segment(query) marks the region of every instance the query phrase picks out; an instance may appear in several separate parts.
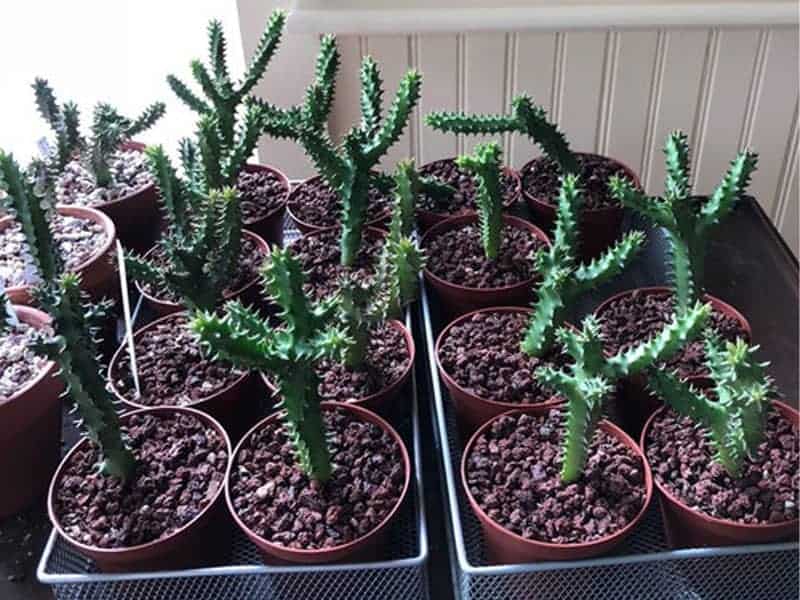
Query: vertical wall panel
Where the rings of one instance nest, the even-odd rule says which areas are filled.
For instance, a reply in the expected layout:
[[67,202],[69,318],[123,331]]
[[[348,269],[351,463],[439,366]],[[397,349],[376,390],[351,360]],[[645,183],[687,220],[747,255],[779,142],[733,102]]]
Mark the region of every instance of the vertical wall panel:
[[[466,38],[466,53],[465,110],[472,113],[496,113],[503,112],[507,86],[507,34],[499,33],[469,33]],[[503,142],[499,138],[471,136],[464,141],[464,151],[469,152],[477,143],[493,139]]]
[[[422,96],[420,102],[420,112],[423,117],[430,112],[443,110],[454,111],[458,109],[458,89],[457,57],[458,39],[456,35],[420,35],[418,39],[418,66],[423,76]],[[420,142],[421,154],[417,160],[421,164],[442,158],[454,156],[457,151],[456,136],[436,132],[422,123],[421,129],[421,138]]]
[[559,121],[574,149],[578,151],[595,151],[596,135],[599,113],[605,49],[607,34],[603,32],[571,32],[566,34],[566,62],[563,77],[563,93],[561,97],[561,105],[554,112],[560,116]]

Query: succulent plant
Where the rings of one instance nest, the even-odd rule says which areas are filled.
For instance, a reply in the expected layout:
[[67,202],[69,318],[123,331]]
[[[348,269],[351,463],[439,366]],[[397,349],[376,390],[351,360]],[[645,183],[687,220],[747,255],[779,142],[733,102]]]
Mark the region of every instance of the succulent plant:
[[299,263],[285,249],[275,248],[265,266],[264,277],[265,290],[282,310],[279,317],[284,327],[274,327],[251,310],[234,301],[226,304],[224,317],[207,311],[196,314],[190,325],[212,355],[226,360],[239,367],[267,372],[274,376],[281,396],[281,406],[285,411],[284,421],[288,436],[294,447],[297,464],[309,477],[324,482],[329,478],[332,470],[321,413],[317,377],[314,365],[322,357],[339,358],[347,342],[343,330],[328,325],[336,305],[332,300],[313,307],[303,289],[303,274]]
[[546,111],[535,103],[528,95],[522,94],[515,97],[512,102],[511,115],[486,115],[482,114],[472,115],[464,113],[444,112],[435,112],[427,115],[425,120],[429,126],[439,131],[470,135],[485,135],[517,132],[528,136],[531,141],[539,146],[546,155],[557,163],[562,174],[575,173],[579,171],[577,159],[570,149],[566,138],[556,125],[548,121]]
[[625,206],[638,212],[656,225],[665,228],[670,247],[669,271],[678,311],[686,310],[704,291],[705,257],[708,238],[711,232],[732,210],[749,185],[750,178],[757,166],[758,154],[748,151],[740,152],[732,162],[721,182],[706,200],[691,195],[690,164],[690,154],[686,134],[677,130],[668,136],[665,147],[666,163],[665,194],[663,198],[647,196],[628,181],[619,177],[612,177],[609,186],[614,197]]
[[351,128],[340,144],[334,144],[327,129],[327,119],[333,103],[336,76],[339,64],[339,56],[334,36],[325,36],[322,40],[313,82],[308,88],[302,105],[283,110],[264,101],[258,103],[266,112],[264,131],[272,136],[288,138],[298,141],[314,163],[319,173],[328,185],[337,192],[342,204],[341,263],[351,267],[354,263],[360,246],[367,213],[369,188],[372,184],[385,189],[392,183],[387,178],[373,171],[379,160],[400,137],[419,98],[422,76],[415,70],[408,71],[402,79],[392,105],[384,118],[382,111],[383,84],[377,63],[370,56],[363,59],[360,72],[361,86],[360,100],[362,117],[360,124]]
[[126,254],[126,268],[131,277],[160,289],[168,289],[181,298],[187,307],[194,310],[212,310],[222,302],[224,292],[236,271],[241,250],[242,220],[239,202],[233,189],[212,190],[207,193],[193,186],[192,181],[180,179],[161,146],[147,148],[146,152],[150,167],[158,186],[169,223],[169,233],[162,239],[160,247],[168,259],[166,267],[134,254]]
[[38,111],[56,135],[56,143],[52,161],[57,171],[61,171],[72,160],[81,158],[92,175],[98,187],[108,187],[113,181],[110,165],[112,155],[119,150],[120,145],[153,126],[165,113],[165,103],[157,102],[150,105],[136,118],[129,118],[121,115],[117,109],[106,103],[99,103],[94,107],[91,129],[91,135],[88,142],[80,132],[80,116],[78,106],[73,102],[67,102],[59,106],[52,88],[46,79],[37,78],[33,85]]
[[562,481],[569,483],[579,480],[585,464],[588,451],[601,415],[604,401],[618,379],[641,372],[656,363],[668,359],[699,333],[710,314],[710,305],[697,304],[685,314],[674,314],[672,322],[657,335],[639,345],[610,357],[605,357],[598,324],[593,315],[584,319],[581,332],[566,328],[559,329],[556,334],[557,340],[563,347],[572,360],[571,364],[562,371],[551,367],[541,367],[535,371],[535,376],[548,386],[554,389],[567,400],[566,427],[562,442],[563,448],[561,476]]
[[649,387],[678,413],[688,417],[708,429],[708,437],[715,454],[714,459],[733,477],[738,476],[746,457],[754,457],[763,438],[771,398],[776,396],[773,381],[766,374],[765,370],[769,363],[759,362],[755,356],[758,346],[750,346],[743,340],[723,341],[712,331],[707,330],[704,337],[706,361],[714,385],[705,393],[673,374],[662,370],[653,370],[649,375]]
[[535,256],[536,270],[541,278],[537,292],[538,296],[533,313],[521,344],[522,351],[531,356],[540,357],[551,349],[555,330],[563,324],[576,299],[581,295],[615,277],[625,269],[643,246],[646,237],[639,231],[631,231],[601,255],[587,264],[578,264],[577,258],[580,245],[578,219],[583,201],[578,178],[575,174],[566,174],[562,179],[556,212],[556,224],[553,242],[550,247],[540,249]]
[[[286,12],[276,9],[271,14],[241,81],[237,84],[231,79],[227,64],[227,45],[221,22],[213,19],[208,26],[209,50],[209,68],[197,59],[191,61],[192,75],[201,88],[205,99],[197,95],[182,81],[173,75],[167,76],[167,82],[175,94],[192,110],[200,115],[197,134],[198,144],[186,139],[181,142],[181,156],[187,175],[202,172],[202,182],[206,190],[235,186],[240,172],[253,152],[260,136],[264,117],[263,108],[249,96],[253,89],[262,78],[268,65],[279,45],[286,20]],[[190,177],[197,185],[201,180]]]

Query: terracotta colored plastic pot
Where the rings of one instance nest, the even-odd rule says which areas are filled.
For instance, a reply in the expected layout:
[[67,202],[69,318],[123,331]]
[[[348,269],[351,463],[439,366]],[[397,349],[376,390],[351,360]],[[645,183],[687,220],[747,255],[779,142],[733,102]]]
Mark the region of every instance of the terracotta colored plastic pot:
[[[634,530],[645,514],[652,498],[653,490],[653,482],[651,472],[643,453],[634,440],[612,423],[604,419],[599,422],[599,428],[614,437],[635,452],[642,462],[644,472],[645,496],[642,508],[633,520],[624,527],[612,534],[591,542],[560,544],[528,539],[522,537],[501,526],[489,517],[477,503],[468,488],[466,476],[467,458],[479,437],[492,426],[498,416],[486,423],[471,437],[464,450],[461,463],[461,479],[463,488],[471,508],[481,525],[490,561],[495,564],[512,564],[545,561],[579,560],[606,554],[622,543]],[[519,414],[541,415],[553,407],[534,406],[519,410],[511,411],[503,414]]]
[[[8,399],[0,402],[0,479],[3,483],[0,489],[0,519],[15,514],[28,506],[37,498],[46,492],[61,455],[62,402],[60,396],[64,388],[62,380],[56,376],[57,368],[56,363],[48,362],[35,377]],[[34,328],[41,328],[50,322],[50,317],[41,311],[25,306],[14,306],[18,319]]]
[[[225,388],[191,403],[189,407],[204,412],[220,422],[230,434],[232,439],[236,440],[255,420],[257,413],[256,403],[252,401],[252,395],[253,379],[250,373],[246,372]],[[114,354],[107,368],[107,379],[110,384],[110,389],[119,402],[128,410],[154,408],[151,406],[135,402],[128,399],[120,393],[115,384],[115,374],[120,363],[129,360],[127,344],[121,344]],[[187,314],[180,312],[162,317],[134,332],[134,341],[138,340],[148,331],[169,320]]]
[[[620,207],[608,207],[595,209],[585,209],[581,211],[579,226],[581,239],[580,253],[583,260],[587,260],[597,257],[616,240],[619,235],[624,214],[624,210]],[[548,232],[553,232],[555,225],[557,204],[555,199],[547,199],[533,196],[527,192],[523,186],[522,192],[528,206],[533,213],[536,221]],[[602,157],[612,161],[622,169],[635,187],[642,188],[638,175],[628,166],[620,161],[606,157]],[[524,165],[520,171],[520,177],[524,180],[525,174],[545,158],[537,157]],[[591,153],[575,153],[580,156],[601,156]]]
[[[415,344],[411,333],[402,322],[395,320],[390,320],[389,325],[402,333],[409,355],[409,362],[401,377],[385,388],[366,397],[349,400],[346,402],[375,412],[384,418],[391,420],[403,412],[395,401],[410,379],[415,359]],[[272,398],[277,398],[278,392],[277,388],[267,375],[262,372],[260,376]]]
[[[745,524],[711,516],[687,506],[682,500],[663,485],[655,478],[655,485],[658,491],[658,498],[668,543],[672,547],[699,547],[759,544],[798,538],[798,519],[774,524]],[[798,411],[779,401],[773,401],[773,406],[797,428],[800,424],[800,416]],[[647,436],[654,421],[666,409],[662,407],[650,416],[641,434],[640,443],[642,449],[646,454]]]
[[[224,292],[224,301],[238,299],[246,305],[261,306],[267,302],[261,295],[261,278],[258,276],[244,286],[236,290]],[[140,294],[144,297],[149,307],[160,317],[169,315],[184,311],[185,307],[178,303],[159,298],[145,291],[138,280],[135,284]],[[267,242],[258,235],[247,230],[241,232],[253,241],[266,259],[270,252],[270,248]],[[144,256],[149,257],[156,250],[151,248]]]
[[[423,273],[427,284],[435,290],[445,315],[452,318],[477,309],[499,306],[528,306],[535,297],[535,277],[513,285],[494,288],[483,288],[463,286],[446,281],[425,268]],[[421,247],[427,248],[432,240],[448,231],[460,228],[467,224],[478,222],[478,217],[475,213],[449,218],[432,227],[422,238]],[[525,220],[507,215],[503,215],[503,224],[519,229],[526,230],[549,246],[550,242],[547,236],[536,226]]]
[[[220,484],[211,501],[190,522],[163,538],[139,545],[123,548],[102,548],[85,544],[72,539],[67,535],[55,514],[54,505],[55,490],[60,485],[63,471],[74,453],[90,442],[84,437],[69,451],[59,466],[49,488],[48,501],[48,511],[51,522],[60,536],[80,554],[94,561],[101,572],[124,572],[151,571],[184,568],[202,563],[218,551],[219,539],[210,534],[217,522],[224,517],[222,494],[224,486]],[[182,413],[191,414],[218,432],[224,439],[229,458],[228,469],[230,464],[231,442],[221,425],[204,413],[185,407],[159,407],[133,411],[122,416],[123,424],[131,415],[144,413],[159,414]]]
[[[331,226],[324,226],[305,221],[301,219],[297,216],[296,209],[300,192],[306,187],[316,184],[322,178],[319,176],[315,176],[305,180],[295,187],[289,195],[286,207],[288,214],[298,230],[303,234],[308,234],[331,228]],[[365,222],[365,227],[385,228],[390,218],[390,212],[388,209],[385,215]],[[337,225],[332,227],[339,227]]]
[[[117,199],[99,204],[93,207],[106,214],[114,223],[121,243],[126,247],[142,253],[151,247],[156,239],[161,228],[162,216],[159,207],[159,196],[155,182],[145,187]],[[142,152],[146,145],[137,142],[126,142],[121,145],[122,150]]]
[[[638,438],[646,421],[663,403],[647,389],[646,375],[639,374],[625,379],[621,383],[621,392],[616,397],[616,403],[626,430],[634,437]],[[750,340],[752,336],[750,324],[740,312],[720,299],[705,293],[702,300],[711,304],[713,311],[724,314],[736,320],[740,325],[745,334],[746,339]],[[671,295],[670,288],[662,286],[653,286],[634,289],[615,294],[600,304],[594,311],[594,315],[599,319],[610,304],[623,297],[629,296],[635,293],[659,295]],[[701,376],[689,377],[688,381],[697,383],[706,378]]]
[[[475,211],[470,209],[465,209],[451,213],[445,213],[416,208],[416,215],[417,224],[420,232],[425,233],[433,226],[451,217],[475,213]],[[503,167],[504,174],[512,178],[515,182],[515,186],[514,193],[509,197],[503,199],[503,205],[505,210],[510,210],[516,205],[520,198],[521,194],[521,182],[519,174],[513,169],[509,167]],[[424,174],[425,170],[436,164],[443,163],[451,163],[455,161],[454,157],[434,161],[420,167],[420,172]]]
[[[453,328],[469,320],[474,316],[481,313],[522,313],[530,315],[533,309],[517,307],[494,307],[470,312],[451,322],[441,333],[437,339],[435,349],[438,372],[448,391],[460,423],[463,427],[465,433],[471,433],[487,421],[498,415],[530,406],[525,404],[499,401],[483,398],[465,388],[453,379],[443,366],[440,359],[440,350],[445,341]],[[564,404],[564,400],[554,396],[546,402],[536,405],[541,406],[543,410]]]
[[243,171],[250,173],[262,171],[271,173],[281,181],[284,190],[281,205],[265,215],[256,220],[244,223],[246,228],[262,238],[269,244],[275,246],[283,246],[283,235],[284,217],[286,210],[286,205],[289,195],[291,186],[286,175],[274,167],[262,165],[246,164]]
[[[97,300],[106,295],[111,296],[116,295],[118,286],[116,272],[115,250],[116,231],[113,222],[103,213],[95,209],[81,206],[69,205],[59,205],[55,208],[60,215],[70,216],[90,220],[102,226],[106,234],[107,239],[98,252],[74,269],[81,277],[81,288],[89,294],[93,299]],[[7,296],[13,304],[28,305],[32,304],[33,300],[31,293],[33,286],[27,285],[6,288]],[[13,216],[0,217],[0,231],[10,226],[14,221]]]
[[405,474],[405,478],[401,495],[397,503],[378,526],[365,535],[350,542],[329,548],[319,549],[299,549],[289,548],[269,541],[261,537],[247,527],[240,519],[235,509],[231,495],[230,481],[236,458],[246,441],[257,431],[281,419],[283,413],[275,413],[262,420],[245,434],[234,451],[225,483],[225,493],[228,509],[235,523],[258,548],[265,562],[313,564],[336,562],[359,559],[369,560],[381,555],[381,548],[387,537],[389,525],[397,514],[407,494],[411,476],[411,465],[408,452],[402,439],[394,429],[379,416],[361,407],[349,403],[323,402],[321,406],[323,411],[341,409],[356,415],[362,420],[376,424],[390,435],[398,444],[401,450]]

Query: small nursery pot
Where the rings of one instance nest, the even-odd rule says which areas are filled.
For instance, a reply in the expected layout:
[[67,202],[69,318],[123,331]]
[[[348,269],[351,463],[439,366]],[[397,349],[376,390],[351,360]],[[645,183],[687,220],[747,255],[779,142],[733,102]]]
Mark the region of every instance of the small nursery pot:
[[[664,404],[647,389],[646,375],[639,374],[623,379],[620,393],[616,395],[616,404],[619,410],[626,429],[633,436],[638,437],[645,423],[655,410]],[[724,314],[736,320],[740,325],[748,340],[752,338],[752,331],[749,323],[739,311],[725,302],[708,294],[704,294],[703,300],[711,304],[713,311]],[[642,294],[667,295],[671,294],[670,288],[662,286],[654,286],[628,290],[614,295],[601,303],[594,311],[594,315],[599,318],[609,305],[621,298],[637,293]],[[689,382],[699,383],[706,378],[702,376],[688,377]]]
[[[225,388],[192,403],[188,407],[202,412],[209,415],[218,421],[230,432],[233,439],[237,439],[239,433],[245,430],[253,420],[251,414],[256,408],[250,397],[252,378],[250,372],[246,372]],[[126,410],[157,408],[152,406],[132,401],[124,397],[117,389],[114,382],[114,374],[120,361],[129,361],[127,343],[123,342],[117,349],[107,367],[107,377],[111,391],[119,402],[124,406]],[[169,320],[187,313],[180,312],[161,317],[133,333],[134,342],[142,337],[146,332]]]
[[[796,539],[798,535],[798,519],[779,523],[757,524],[744,524],[712,516],[691,508],[654,478],[654,482],[657,489],[660,508],[668,543],[673,547],[698,547],[761,544]],[[772,400],[773,406],[797,428],[800,424],[800,415],[797,410],[780,401]],[[640,446],[646,457],[646,447],[647,435],[654,421],[666,409],[662,407],[654,412],[646,422],[640,438]]]
[[[222,516],[222,494],[224,486],[220,484],[212,500],[188,523],[165,537],[143,544],[122,548],[102,548],[85,544],[70,538],[64,530],[55,513],[54,498],[64,470],[73,454],[90,442],[84,436],[66,455],[59,466],[50,486],[48,496],[48,512],[51,523],[61,537],[80,554],[92,560],[101,572],[126,572],[151,571],[184,568],[196,564],[199,557],[213,554],[218,540],[210,534],[216,523]],[[156,414],[183,413],[193,415],[217,431],[225,442],[228,454],[228,470],[230,465],[231,442],[222,426],[208,415],[193,409],[184,407],[157,407],[129,412],[121,417],[122,421],[134,414],[151,413]]]
[[465,431],[472,432],[494,417],[510,411],[519,410],[532,406],[546,410],[564,404],[564,400],[555,396],[543,403],[534,405],[526,405],[518,403],[504,402],[483,398],[464,388],[450,376],[441,363],[440,356],[441,347],[453,328],[481,313],[524,313],[530,315],[533,311],[527,308],[502,306],[504,307],[493,307],[470,312],[449,323],[440,334],[436,342],[435,348],[436,362],[439,374],[449,393],[459,420],[465,427]]
[[[626,446],[634,451],[643,463],[645,486],[645,496],[643,505],[636,517],[622,529],[602,538],[589,542],[561,544],[527,539],[512,532],[491,519],[476,502],[469,489],[466,476],[467,459],[479,437],[490,428],[498,416],[485,423],[474,433],[465,447],[461,462],[461,478],[462,486],[471,508],[481,525],[491,562],[498,564],[513,564],[544,561],[578,560],[595,557],[609,552],[622,543],[633,531],[645,515],[653,494],[653,484],[652,475],[643,452],[632,438],[611,422],[604,419],[599,422],[598,427],[616,438]],[[523,414],[540,415],[550,410],[553,406],[532,406],[524,409],[512,411],[503,414]]]
[[[237,290],[227,291],[223,294],[224,301],[238,299],[246,305],[253,305],[257,306],[264,303],[260,293],[260,276],[256,278]],[[140,283],[136,280],[135,285],[140,294],[144,297],[149,307],[155,312],[158,317],[162,317],[183,311],[185,307],[178,303],[159,298],[146,291]],[[242,230],[243,235],[250,238],[262,252],[265,258],[270,254],[270,245],[258,235],[248,230]],[[145,254],[145,258],[150,257],[156,248],[152,248]]]
[[[391,320],[387,323],[396,330],[401,332],[405,341],[409,356],[409,362],[401,377],[386,387],[379,391],[362,398],[347,400],[347,404],[358,406],[374,412],[387,419],[391,419],[402,411],[395,405],[395,401],[411,377],[416,355],[414,342],[412,334],[404,324],[397,320]],[[261,372],[260,378],[270,394],[270,398],[276,398],[278,394],[276,386],[265,373]]]
[[[579,225],[581,239],[580,255],[585,261],[598,256],[615,241],[620,232],[624,211],[622,207],[607,207],[595,209],[583,209],[580,216]],[[528,193],[523,186],[522,193],[537,222],[548,232],[552,232],[555,226],[557,203],[555,197],[549,202],[543,198],[534,196]],[[613,162],[622,169],[636,188],[642,188],[638,175],[630,167],[618,160],[591,153],[575,153],[581,156],[597,156]],[[520,171],[520,177],[524,179],[525,173],[544,160],[544,157],[537,157],[525,164]]]
[[[494,288],[483,288],[464,286],[446,281],[425,268],[423,272],[425,280],[435,291],[446,315],[453,318],[474,310],[498,306],[528,306],[535,297],[534,283],[536,276],[512,285]],[[426,232],[421,241],[421,246],[424,250],[433,239],[448,231],[457,229],[467,224],[479,222],[477,214],[473,213],[445,219]],[[518,229],[526,230],[549,246],[551,241],[540,229],[528,221],[508,215],[503,215],[503,223]]]
[[[25,508],[46,491],[61,456],[62,403],[60,396],[64,388],[63,381],[56,376],[57,364],[48,361],[34,379],[0,404],[0,479],[3,483],[0,493],[0,519],[15,514]],[[20,321],[38,329],[50,323],[50,317],[41,311],[25,306],[13,306]]]
[[280,412],[271,414],[257,424],[246,433],[233,452],[225,482],[225,495],[228,509],[237,526],[258,548],[265,562],[270,563],[280,562],[287,563],[314,564],[333,562],[341,562],[358,558],[373,559],[385,541],[389,526],[397,514],[407,495],[411,478],[411,462],[403,440],[395,430],[379,416],[361,407],[350,403],[321,402],[322,411],[339,408],[355,414],[362,420],[376,424],[393,438],[398,444],[401,450],[405,474],[405,478],[401,494],[397,503],[378,526],[365,535],[350,542],[329,548],[319,549],[295,549],[276,544],[261,537],[247,527],[240,519],[234,506],[230,488],[230,481],[236,458],[247,439],[260,429],[281,419],[284,415]]
[[271,173],[280,180],[284,191],[282,204],[265,215],[251,222],[246,223],[245,227],[261,238],[269,244],[275,246],[283,246],[283,233],[284,217],[291,187],[288,179],[286,175],[274,167],[270,166],[253,164],[246,164],[243,170],[248,173],[265,172]]
[[[286,206],[286,211],[294,224],[301,234],[308,234],[331,228],[331,226],[326,226],[312,223],[301,219],[297,216],[295,207],[298,201],[298,197],[303,189],[316,183],[321,180],[321,176],[318,175],[305,180],[299,184],[290,192]],[[387,209],[386,214],[374,219],[366,221],[365,227],[385,228],[390,218],[390,213]],[[338,224],[332,227],[338,227]]]
[[[89,294],[95,301],[106,295],[114,295],[118,289],[114,257],[115,251],[116,229],[111,219],[97,209],[73,205],[59,205],[55,208],[59,214],[89,220],[102,226],[106,234],[107,239],[98,252],[73,270],[81,276],[81,288]],[[6,288],[7,296],[13,304],[28,305],[33,303],[31,284]],[[10,216],[0,217],[0,231],[12,225],[14,218]]]
[[[464,209],[454,213],[444,213],[417,208],[415,212],[418,227],[420,232],[424,233],[437,224],[451,217],[470,214],[474,214],[475,211],[470,209]],[[504,199],[503,206],[505,210],[510,210],[516,205],[520,198],[522,193],[520,175],[513,169],[504,165],[503,170],[505,175],[512,178],[515,183],[514,187],[515,191],[511,197]],[[422,173],[426,168],[439,163],[454,162],[456,157],[452,157],[433,161],[419,168]]]

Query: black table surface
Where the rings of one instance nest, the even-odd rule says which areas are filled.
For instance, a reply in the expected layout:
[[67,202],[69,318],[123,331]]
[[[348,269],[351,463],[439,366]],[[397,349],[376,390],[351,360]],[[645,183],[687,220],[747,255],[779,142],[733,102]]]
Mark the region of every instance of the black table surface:
[[[748,318],[752,328],[754,342],[761,345],[761,356],[772,363],[770,371],[788,403],[798,405],[798,263],[757,203],[751,199],[742,203],[711,240],[707,262],[707,288],[710,293],[733,305]],[[0,521],[0,600],[35,600],[52,598],[49,588],[36,582],[35,570],[50,528],[43,502],[23,515]],[[421,396],[426,505],[428,511],[431,555],[429,568],[431,597],[440,600],[453,597],[444,527],[443,501],[430,406],[425,385]],[[649,242],[644,254],[625,275],[594,294],[578,307],[578,315],[588,313],[598,304],[597,299],[634,287],[665,284],[663,264],[664,238],[660,230],[649,231]],[[637,222],[629,217],[625,227],[638,226]],[[68,431],[68,437],[73,439],[74,431]]]

